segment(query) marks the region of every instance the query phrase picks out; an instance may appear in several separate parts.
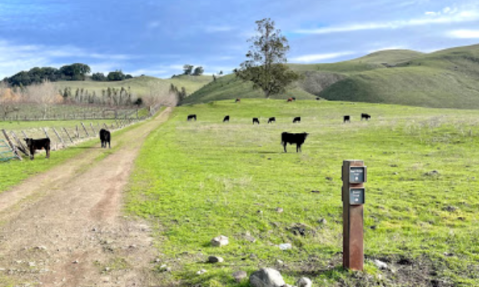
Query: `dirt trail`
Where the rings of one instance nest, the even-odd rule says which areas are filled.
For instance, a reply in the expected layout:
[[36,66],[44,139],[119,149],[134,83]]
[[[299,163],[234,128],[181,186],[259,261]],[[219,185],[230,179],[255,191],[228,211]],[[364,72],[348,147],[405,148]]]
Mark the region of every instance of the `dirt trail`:
[[99,144],[78,156],[51,170],[33,177],[9,191],[0,195],[0,286],[9,286],[8,280],[19,286],[32,286],[19,284],[26,282],[43,286],[151,286],[157,284],[149,271],[156,253],[151,243],[150,229],[145,223],[135,220],[129,220],[121,216],[122,192],[128,181],[133,163],[147,135],[167,119],[172,109],[168,108],[153,120],[140,125],[118,137],[113,136],[112,143],[116,146],[112,154],[102,157],[106,150],[99,148]]

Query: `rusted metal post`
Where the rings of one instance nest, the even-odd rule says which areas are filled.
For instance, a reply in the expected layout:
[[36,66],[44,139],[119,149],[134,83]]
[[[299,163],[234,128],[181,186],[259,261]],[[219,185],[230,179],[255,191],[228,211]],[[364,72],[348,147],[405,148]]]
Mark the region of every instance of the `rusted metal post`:
[[363,227],[364,223],[363,214],[363,205],[365,202],[365,195],[364,182],[366,182],[366,168],[362,160],[344,160],[342,168],[342,175],[343,185],[342,190],[343,212],[343,267],[347,269],[359,271],[363,271],[364,258]]

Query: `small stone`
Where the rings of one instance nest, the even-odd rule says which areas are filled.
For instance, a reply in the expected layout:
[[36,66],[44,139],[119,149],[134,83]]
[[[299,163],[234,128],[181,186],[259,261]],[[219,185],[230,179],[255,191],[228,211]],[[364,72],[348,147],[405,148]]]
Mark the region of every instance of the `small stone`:
[[245,237],[246,240],[253,243],[257,241],[256,240],[253,236],[247,235]]
[[312,287],[312,282],[309,278],[305,277],[303,277],[299,279],[296,284],[297,284],[298,287]]
[[281,250],[287,250],[292,248],[292,247],[291,243],[282,243],[284,244],[280,244],[279,247]]
[[80,261],[76,260],[71,263],[75,264],[78,264],[79,262]]
[[211,242],[213,246],[221,247],[222,246],[228,245],[229,243],[228,237],[221,235],[222,236],[218,236],[212,239]]
[[278,265],[282,265],[285,263],[281,260],[277,259],[276,262]]
[[93,228],[92,231],[95,232],[97,231],[97,228]]
[[196,273],[199,275],[203,274],[207,272],[207,270],[203,269],[202,269]]
[[109,282],[110,281],[110,277],[102,277],[101,280],[105,283]]
[[209,256],[208,258],[208,262],[211,263],[220,263],[224,261],[225,260],[221,257],[215,256]]
[[105,267],[104,271],[108,272],[109,270],[110,272],[110,268],[109,267]]
[[158,259],[157,257],[155,260],[155,263],[159,263],[160,261],[159,257]]
[[393,172],[393,175],[398,175],[400,173],[396,172]]
[[251,275],[249,279],[252,287],[278,287],[286,285],[279,271],[276,270],[271,268],[263,268],[258,271],[257,271],[252,274]]
[[453,256],[453,253],[448,252],[444,252],[444,256],[450,257]]
[[453,206],[446,206],[448,207],[444,207],[443,210],[450,212],[453,212],[457,210],[457,207]]
[[251,253],[249,257],[251,258],[249,259],[256,259],[257,257],[257,255],[253,253],[252,254]]
[[439,174],[440,173],[436,170],[432,170],[434,171],[427,172],[423,175],[427,176],[438,176]]
[[276,210],[276,212],[281,213],[283,212],[283,208],[279,207],[277,207]]
[[385,270],[389,267],[388,266],[386,263],[376,259],[373,261],[377,268],[381,270]]
[[324,225],[328,222],[327,221],[325,218],[322,218],[318,220],[318,223]]
[[134,244],[130,245],[128,248],[132,249],[136,249],[134,248],[138,247]]
[[237,271],[232,274],[232,275],[235,279],[235,281],[239,283],[240,282],[247,277],[247,273],[244,271]]

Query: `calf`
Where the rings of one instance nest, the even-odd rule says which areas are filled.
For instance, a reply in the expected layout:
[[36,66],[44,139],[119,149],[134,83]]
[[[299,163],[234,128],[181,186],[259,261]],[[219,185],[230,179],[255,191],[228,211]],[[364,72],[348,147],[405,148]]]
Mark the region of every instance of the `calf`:
[[30,159],[33,160],[34,156],[35,150],[38,150],[45,149],[46,153],[46,158],[50,158],[50,140],[49,138],[37,139],[28,138],[24,138],[25,141],[30,152]]
[[301,117],[296,117],[293,119],[293,123],[300,122],[301,122]]
[[259,126],[260,123],[258,118],[253,118],[253,126],[256,122]]
[[236,98],[235,103],[237,103],[241,101],[240,98]]
[[275,122],[275,117],[270,117],[268,121],[268,124],[274,122]]
[[228,115],[224,117],[223,122],[229,122],[230,118],[230,116]]
[[196,114],[192,114],[187,116],[187,121],[189,121],[193,119],[196,121],[197,119]]
[[101,142],[101,146],[102,148],[106,148],[108,143],[109,148],[111,148],[111,142],[110,144],[111,139],[111,135],[109,131],[104,129],[101,129],[99,133],[99,135]]
[[363,113],[361,115],[361,120],[366,119],[364,120],[369,120],[371,117],[369,114]]
[[343,117],[343,123],[350,122],[350,117],[351,116],[347,115]]
[[305,132],[303,133],[293,133],[283,132],[281,135],[281,144],[282,144],[284,148],[284,152],[287,152],[286,146],[288,143],[290,144],[294,144],[298,145],[296,150],[297,152],[301,151],[301,146],[305,141],[305,140],[308,135],[309,134]]
[[288,97],[287,102],[292,102],[293,100],[293,98],[289,98]]

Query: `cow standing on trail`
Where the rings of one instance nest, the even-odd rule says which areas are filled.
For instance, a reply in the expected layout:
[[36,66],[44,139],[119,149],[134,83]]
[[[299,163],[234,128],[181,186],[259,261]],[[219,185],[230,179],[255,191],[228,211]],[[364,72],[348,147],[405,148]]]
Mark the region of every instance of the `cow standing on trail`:
[[101,142],[101,146],[102,148],[106,148],[108,143],[109,148],[111,148],[111,142],[110,144],[111,139],[111,135],[109,131],[104,129],[101,129],[99,133],[99,135]]
[[304,143],[306,138],[309,134],[305,132],[303,133],[293,133],[283,132],[281,136],[281,144],[282,144],[284,148],[284,152],[287,152],[286,146],[288,143],[291,144],[296,144],[297,148],[296,149],[297,152],[301,151],[301,147],[303,143]]
[[37,139],[28,138],[24,138],[24,142],[25,141],[30,152],[30,159],[34,161],[34,156],[35,150],[38,150],[45,149],[46,153],[46,158],[50,158],[50,144],[51,142],[49,138]]

